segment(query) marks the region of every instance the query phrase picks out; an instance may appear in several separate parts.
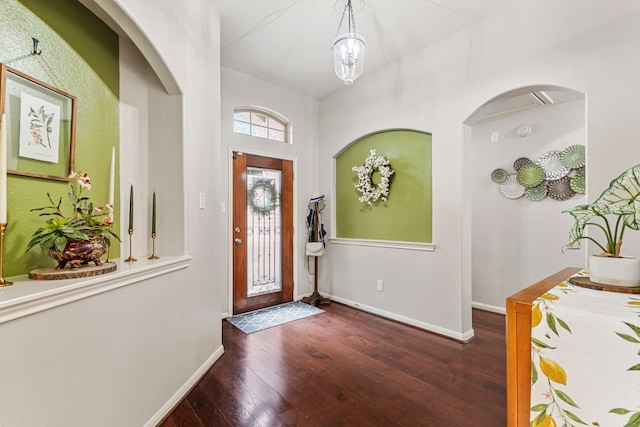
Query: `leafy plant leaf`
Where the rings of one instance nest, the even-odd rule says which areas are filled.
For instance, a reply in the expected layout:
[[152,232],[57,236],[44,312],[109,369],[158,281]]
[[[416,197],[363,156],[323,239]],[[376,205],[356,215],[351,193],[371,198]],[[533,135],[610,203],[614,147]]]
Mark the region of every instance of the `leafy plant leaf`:
[[583,425],[587,425],[587,423],[583,421],[578,417],[576,415],[569,411],[565,410],[564,412],[567,417],[574,421]]
[[637,364],[628,369],[630,371],[640,371],[640,364]]
[[540,340],[534,337],[532,337],[532,343],[537,346],[543,348],[554,349],[558,348],[547,344]]
[[[609,188],[604,191],[595,203],[605,203],[610,206],[630,207],[637,208],[640,195],[640,168],[635,166],[628,169],[610,183]],[[624,216],[625,225],[634,230],[640,229],[640,210],[636,208],[634,214]]]
[[617,332],[616,333],[617,335],[626,340],[633,343],[640,343],[640,341],[633,337],[629,335]]
[[629,420],[625,427],[639,427],[640,425],[640,412],[636,412]]
[[555,334],[559,336],[556,325],[555,318],[552,314],[548,313],[547,312],[546,317],[547,323],[549,327]]
[[557,322],[559,323],[561,327],[562,327],[566,330],[571,333],[572,332],[569,326],[564,321],[557,317],[556,318]]
[[546,411],[544,412],[542,412],[535,418],[534,423],[536,426],[542,423],[547,416]]
[[538,404],[530,408],[531,412],[537,412],[546,411],[549,405],[547,404]]
[[555,390],[556,395],[562,400],[566,403],[577,408],[579,408],[579,406],[565,393],[559,390]]
[[611,410],[608,412],[619,415],[624,415],[629,413],[632,411],[622,408],[615,408]]
[[633,330],[636,335],[636,336],[640,337],[640,327],[634,325],[627,322],[624,322],[627,326]]

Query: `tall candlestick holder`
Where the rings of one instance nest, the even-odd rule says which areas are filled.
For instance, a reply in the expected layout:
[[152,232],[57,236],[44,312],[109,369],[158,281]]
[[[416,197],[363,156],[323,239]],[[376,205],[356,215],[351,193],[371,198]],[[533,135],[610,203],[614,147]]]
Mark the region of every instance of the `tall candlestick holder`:
[[13,282],[7,281],[3,276],[3,263],[4,241],[4,235],[7,227],[7,223],[0,223],[0,287],[4,287],[9,286],[13,284]]
[[130,246],[129,256],[126,260],[125,258],[125,262],[136,262],[137,260],[132,255],[132,238],[134,231],[131,227],[130,229],[129,227],[128,232],[130,240],[130,243],[129,248]]
[[152,254],[147,258],[151,260],[155,259],[159,259],[159,255],[158,257],[155,253],[155,240],[157,235],[154,231],[154,233],[151,233],[152,243]]

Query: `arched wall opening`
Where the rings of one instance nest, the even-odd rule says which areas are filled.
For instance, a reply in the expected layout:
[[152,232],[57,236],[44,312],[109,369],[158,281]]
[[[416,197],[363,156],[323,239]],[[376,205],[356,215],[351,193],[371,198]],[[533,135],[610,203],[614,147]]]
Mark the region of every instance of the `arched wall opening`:
[[[128,206],[130,184],[135,188],[136,214],[135,234],[139,237],[132,241],[132,252],[145,253],[151,250],[151,201],[153,193],[157,193],[158,231],[163,237],[156,242],[156,252],[179,255],[186,252],[184,211],[175,207],[184,205],[184,172],[183,159],[184,143],[183,104],[182,91],[174,74],[144,30],[120,3],[112,0],[99,1],[93,0],[81,0],[81,3],[119,34],[120,58],[120,200],[121,206]],[[127,236],[127,218],[124,214],[121,219],[121,236]],[[123,238],[122,255],[126,253],[127,238]]]
[[[432,244],[432,137],[429,133],[406,129],[389,129],[376,132],[360,137],[343,148],[335,157],[335,228],[335,237],[349,239],[377,240],[388,242],[408,242],[420,244]],[[381,176],[377,168],[373,168],[369,177],[369,190],[359,192],[354,186],[358,182],[358,173],[352,168],[370,164],[376,158],[388,161],[391,175],[387,176],[384,188],[387,192],[383,195],[377,194],[378,199],[368,198],[380,190]]]
[[[465,210],[464,257],[472,293],[472,307],[505,314],[505,301],[508,296],[565,267],[586,265],[584,250],[561,252],[567,241],[572,222],[570,216],[561,212],[586,202],[585,194],[567,192],[563,190],[569,179],[581,170],[556,171],[557,179],[548,179],[536,190],[527,190],[524,195],[517,180],[517,170],[527,160],[543,164],[547,158],[574,145],[586,146],[586,102],[584,94],[564,87],[538,85],[515,89],[495,97],[477,109],[466,121],[464,166],[466,171],[464,192]],[[498,183],[501,178],[491,175],[495,169],[502,169],[518,184]]]

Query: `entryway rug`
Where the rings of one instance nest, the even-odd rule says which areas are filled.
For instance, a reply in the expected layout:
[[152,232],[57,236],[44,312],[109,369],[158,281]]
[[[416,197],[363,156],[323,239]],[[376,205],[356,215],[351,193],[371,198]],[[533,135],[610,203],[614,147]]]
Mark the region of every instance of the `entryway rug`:
[[299,302],[291,302],[254,311],[233,316],[226,319],[233,325],[247,334],[249,334],[283,324],[304,318],[324,312],[323,310],[311,305]]

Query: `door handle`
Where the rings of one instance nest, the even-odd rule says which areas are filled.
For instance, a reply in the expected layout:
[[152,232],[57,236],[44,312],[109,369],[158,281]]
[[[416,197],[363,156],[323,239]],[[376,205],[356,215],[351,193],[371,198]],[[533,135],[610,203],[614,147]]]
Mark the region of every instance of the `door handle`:
[[240,245],[242,243],[242,239],[238,238],[236,238],[235,237],[234,242],[236,245]]

